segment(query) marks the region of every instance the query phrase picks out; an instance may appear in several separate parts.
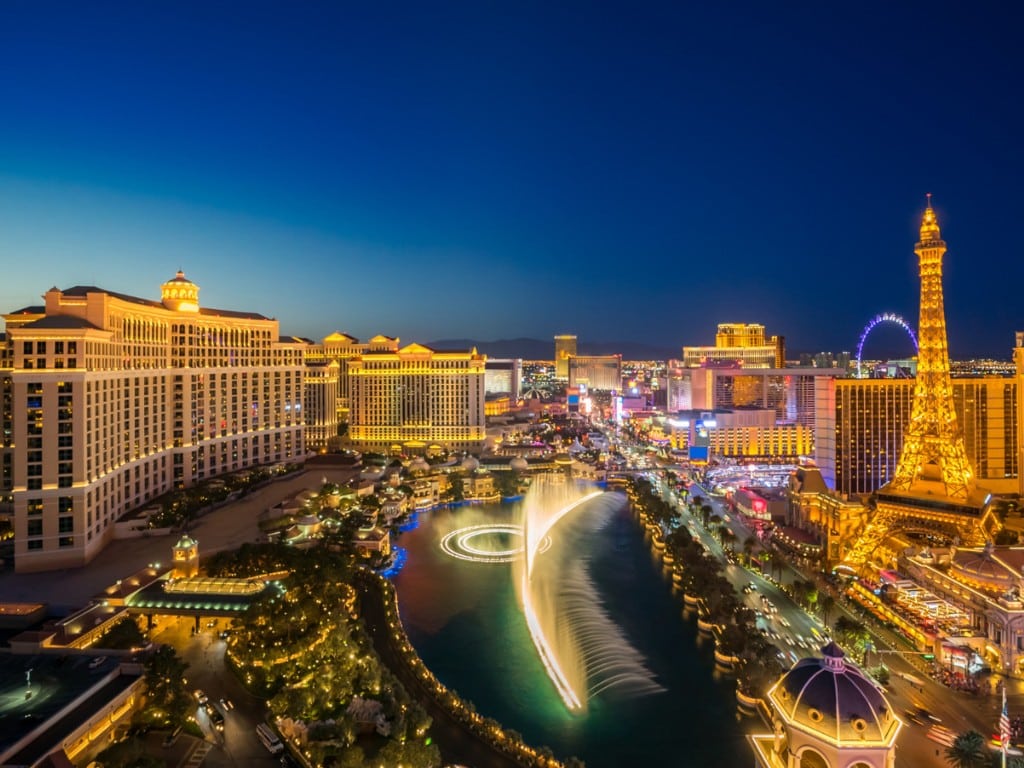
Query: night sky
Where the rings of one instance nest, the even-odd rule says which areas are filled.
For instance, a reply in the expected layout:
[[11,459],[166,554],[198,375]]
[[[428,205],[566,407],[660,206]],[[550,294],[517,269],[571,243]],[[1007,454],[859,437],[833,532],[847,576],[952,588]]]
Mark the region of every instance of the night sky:
[[[881,310],[901,313],[916,326],[918,281],[913,250],[926,192],[932,192],[947,244],[945,299],[952,355],[1008,357],[1015,330],[1023,330],[1024,238],[1020,237],[1024,74],[1019,3],[625,3],[224,3],[206,2],[55,3],[28,0],[0,5],[0,311],[33,304],[50,285],[92,284],[153,299],[179,266],[201,286],[201,304],[277,316],[285,333],[320,337],[337,328],[363,338],[380,332],[422,342],[444,338],[492,339],[574,332],[587,341],[636,340],[671,346],[712,342],[717,322],[762,322],[795,352],[852,349],[863,325]],[[877,337],[880,347],[905,344],[896,333]]]

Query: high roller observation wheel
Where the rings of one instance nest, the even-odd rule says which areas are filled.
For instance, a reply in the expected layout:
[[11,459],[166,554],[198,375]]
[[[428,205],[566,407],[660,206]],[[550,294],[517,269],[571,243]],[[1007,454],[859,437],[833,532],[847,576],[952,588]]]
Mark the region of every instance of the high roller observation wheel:
[[869,321],[862,331],[858,344],[856,353],[857,369],[857,377],[861,378],[862,362],[862,351],[866,340],[871,331],[879,325],[884,323],[897,325],[902,328],[908,335],[914,345],[915,353],[919,353],[919,346],[917,336],[912,328],[903,317],[894,313],[885,312],[877,315]]

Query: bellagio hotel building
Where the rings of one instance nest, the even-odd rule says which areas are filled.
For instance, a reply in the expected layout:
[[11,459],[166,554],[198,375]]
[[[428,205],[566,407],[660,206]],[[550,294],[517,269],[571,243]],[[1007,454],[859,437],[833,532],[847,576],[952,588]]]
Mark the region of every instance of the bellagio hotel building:
[[46,291],[45,306],[29,307],[4,316],[7,330],[3,358],[4,431],[3,472],[13,510],[17,571],[35,571],[78,566],[91,561],[113,537],[114,524],[120,516],[171,490],[186,487],[207,478],[261,464],[289,461],[303,455],[303,345],[297,339],[280,339],[278,322],[258,314],[200,307],[197,286],[180,273],[162,285],[160,302],[86,286]]

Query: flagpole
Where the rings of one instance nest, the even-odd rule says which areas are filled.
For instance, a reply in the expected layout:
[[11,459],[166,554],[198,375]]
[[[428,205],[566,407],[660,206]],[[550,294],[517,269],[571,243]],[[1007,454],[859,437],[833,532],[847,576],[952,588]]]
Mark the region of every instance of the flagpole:
[[1006,689],[1004,680],[1002,688],[1002,708],[1000,721],[1001,753],[1001,768],[1006,768],[1007,760],[1007,742],[1009,737],[1008,730],[1008,725],[1009,721],[1006,700]]

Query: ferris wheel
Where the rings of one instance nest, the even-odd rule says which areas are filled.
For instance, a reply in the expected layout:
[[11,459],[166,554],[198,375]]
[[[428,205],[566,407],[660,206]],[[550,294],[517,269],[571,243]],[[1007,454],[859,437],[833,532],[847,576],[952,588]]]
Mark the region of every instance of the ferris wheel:
[[914,331],[903,317],[894,313],[885,312],[877,315],[869,321],[862,331],[856,350],[857,378],[862,378],[862,352],[866,339],[874,328],[883,323],[897,325],[905,331],[914,345],[915,353],[919,350],[918,340]]

